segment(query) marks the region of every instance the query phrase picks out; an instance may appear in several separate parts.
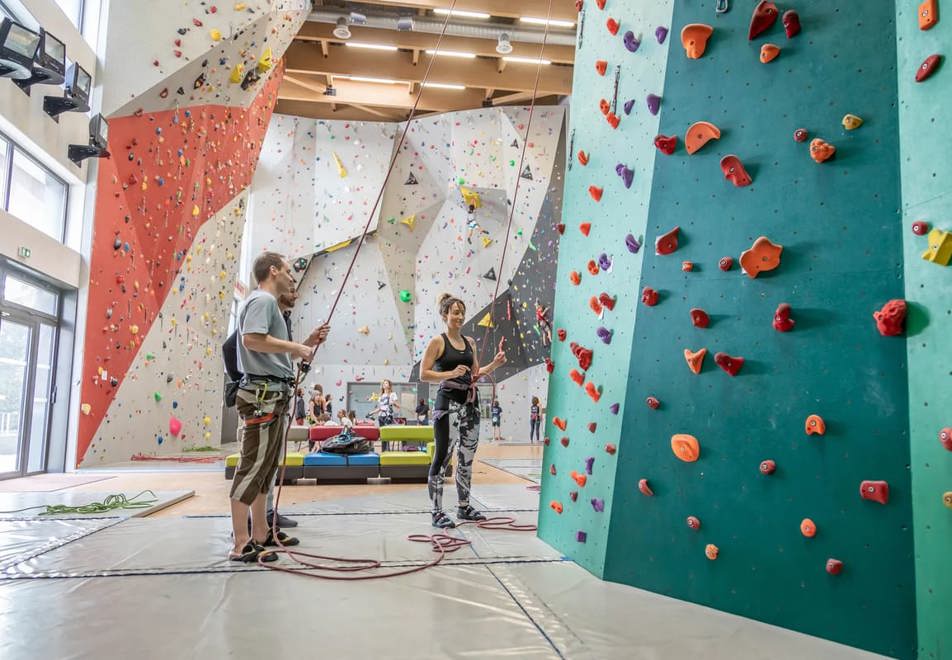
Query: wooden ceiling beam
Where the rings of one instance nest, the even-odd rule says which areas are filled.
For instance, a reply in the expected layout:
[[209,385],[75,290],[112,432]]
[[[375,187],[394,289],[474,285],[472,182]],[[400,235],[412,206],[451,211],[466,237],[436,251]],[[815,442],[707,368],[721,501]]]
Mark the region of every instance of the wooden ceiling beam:
[[[487,13],[493,16],[515,18],[523,16],[530,17],[545,18],[549,4],[548,0],[521,0],[517,3],[506,0],[458,0],[455,6],[457,10]],[[447,0],[362,0],[367,4],[402,7],[421,9],[449,8],[450,4]],[[550,18],[555,20],[578,21],[578,14],[576,10],[574,0],[552,0]]]
[[[382,120],[380,116],[352,106],[338,106],[336,110],[332,110],[331,104],[312,103],[305,101],[298,101],[279,98],[275,107],[274,113],[280,114],[300,116],[320,119],[358,121],[371,121],[378,122]],[[405,121],[408,113],[400,114],[395,111],[387,121]]]
[[[284,100],[356,106],[367,108],[392,108],[409,111],[416,99],[416,94],[408,94],[405,86],[357,82],[339,79],[335,83],[336,94],[332,96],[325,95],[318,85],[310,85],[306,80],[302,81],[300,76],[285,76],[285,81],[278,90],[278,98]],[[481,107],[484,96],[480,89],[468,89],[464,91],[424,88],[417,111],[440,112]]]

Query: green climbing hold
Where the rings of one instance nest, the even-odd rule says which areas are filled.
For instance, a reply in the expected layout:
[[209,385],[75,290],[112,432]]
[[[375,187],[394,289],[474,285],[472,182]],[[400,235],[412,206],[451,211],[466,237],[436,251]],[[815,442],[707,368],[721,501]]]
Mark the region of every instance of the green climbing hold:
[[509,163],[510,167],[514,167],[515,165],[515,160],[510,160]]
[[460,185],[464,185],[466,182],[464,178],[463,177],[459,177],[457,181],[457,184]]
[[147,353],[145,357],[146,357],[146,359],[150,361],[155,359],[155,355],[151,353]]
[[522,229],[518,229],[516,233],[517,236],[520,237],[523,235],[523,231]]
[[387,221],[389,224],[393,224],[396,222],[396,218],[395,217],[391,217],[387,219]]
[[402,302],[407,303],[411,301],[412,297],[411,292],[407,290],[401,290],[399,295]]
[[154,392],[153,397],[156,402],[160,402],[162,399],[162,395],[158,392]]

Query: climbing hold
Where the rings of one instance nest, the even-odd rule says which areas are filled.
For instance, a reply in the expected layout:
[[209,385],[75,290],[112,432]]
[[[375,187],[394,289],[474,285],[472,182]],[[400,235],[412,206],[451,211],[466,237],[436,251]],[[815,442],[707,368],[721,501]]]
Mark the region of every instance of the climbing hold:
[[656,39],[659,44],[663,44],[668,34],[668,29],[663,26],[658,26],[655,31],[655,35]]
[[406,290],[401,290],[399,294],[400,300],[405,303],[409,303],[412,299],[412,295],[410,291]]
[[814,138],[809,145],[810,155],[817,163],[822,163],[832,158],[835,154],[836,150],[835,146],[819,138]]
[[597,387],[591,380],[585,384],[585,390],[587,395],[596,403],[600,400],[601,394],[601,389],[598,385]]
[[779,56],[781,49],[775,44],[768,43],[762,45],[760,52],[760,61],[765,64],[771,62]]
[[775,461],[771,459],[768,459],[761,462],[759,468],[760,472],[765,475],[772,475],[776,470],[776,465]]
[[620,27],[618,22],[613,18],[609,17],[606,22],[606,26],[608,30],[613,36],[616,35]]
[[560,327],[557,331],[557,335],[558,339],[562,342],[564,342],[567,336],[566,330]]
[[590,500],[594,511],[599,513],[604,511],[604,501],[605,500],[601,499],[594,498]]
[[704,24],[688,24],[681,30],[681,41],[686,53],[687,58],[692,59],[698,59],[703,56],[713,31],[711,26]]
[[573,470],[570,474],[571,478],[576,482],[579,487],[584,487],[587,482],[587,476],[578,472]]
[[593,312],[600,318],[603,316],[603,307],[596,296],[592,296],[589,301],[589,305]]
[[596,335],[606,344],[610,344],[613,336],[613,331],[601,326],[596,329]]
[[415,218],[416,220],[415,214],[411,214],[401,219],[400,223],[405,225],[412,231],[414,228],[415,222]]
[[707,544],[705,548],[705,555],[708,559],[713,561],[717,559],[719,554],[719,549],[716,545],[712,544]]
[[571,500],[574,502],[577,501],[578,496],[578,492],[576,491],[570,491],[569,495]]
[[904,326],[907,310],[907,305],[905,301],[901,299],[894,299],[889,301],[878,311],[873,313],[877,328],[881,335],[886,336],[897,336],[902,334],[904,330]]
[[603,190],[602,188],[592,185],[587,189],[590,195],[594,201],[598,202],[602,199]]
[[699,519],[695,516],[688,516],[686,520],[687,526],[691,529],[696,531],[700,529],[701,523]]
[[607,453],[611,455],[613,455],[616,453],[617,449],[616,445],[615,445],[611,443],[607,443],[604,448]]
[[620,404],[618,403],[614,403],[609,406],[610,413],[616,416],[619,412],[620,408]]
[[947,508],[952,509],[952,491],[946,491],[942,496],[942,502]]
[[694,263],[691,261],[682,261],[681,271],[686,272],[692,272],[694,268]]
[[637,38],[632,31],[629,30],[624,34],[623,39],[623,43],[626,49],[631,52],[636,52],[640,46],[640,39]]
[[743,252],[740,257],[740,264],[743,271],[751,278],[756,278],[759,273],[774,270],[780,265],[780,257],[784,246],[775,244],[765,237],[761,236],[755,241],[750,249]]
[[620,122],[620,117],[619,117],[613,113],[609,113],[606,117],[607,121],[611,125],[613,129],[617,129]]
[[556,225],[556,229],[560,235],[564,235],[565,225],[564,223],[560,223]]
[[657,398],[653,396],[646,397],[646,404],[649,408],[657,410],[660,406],[660,402]]
[[598,275],[600,271],[598,264],[594,260],[590,260],[587,264],[587,268],[591,275]]
[[369,326],[365,325],[357,329],[357,332],[364,335],[369,335],[370,329],[369,331]]
[[580,274],[576,271],[572,271],[569,276],[571,283],[576,286],[580,285],[581,278]]
[[815,524],[810,518],[806,518],[801,521],[800,526],[800,530],[803,536],[808,538],[812,538],[816,535],[817,529]]
[[182,422],[175,417],[170,417],[169,424],[169,431],[172,436],[177,437],[181,431],[182,427]]
[[645,287],[642,292],[641,296],[641,300],[645,305],[649,306],[653,306],[657,305],[659,299],[659,295],[657,291],[649,287]]
[[799,128],[794,131],[793,138],[796,142],[800,143],[804,142],[808,139],[809,135],[808,131],[803,128]]
[[800,19],[798,13],[794,10],[787,10],[782,17],[782,21],[787,38],[791,38],[800,33],[801,29]]
[[555,464],[551,464],[550,467],[549,471],[551,475],[556,476],[557,472]]
[[626,115],[630,115],[634,105],[636,99],[630,99],[623,104],[623,109]]
[[698,460],[700,450],[698,441],[694,436],[687,434],[674,434],[671,439],[671,448],[676,457],[685,462],[694,462]]
[[842,572],[843,566],[843,562],[840,560],[832,558],[829,558],[826,563],[825,568],[826,572],[831,575],[838,575]]
[[659,111],[662,98],[654,94],[648,94],[646,98],[646,102],[649,113],[656,116]]
[[568,447],[570,443],[570,439],[567,437],[563,436],[560,440],[560,444],[561,443],[563,447]]
[[563,507],[561,503],[555,500],[552,500],[549,505],[551,509],[555,511],[557,514],[561,514],[563,511]]
[[877,481],[863,480],[860,486],[860,494],[862,499],[874,501],[884,505],[888,503],[889,495],[889,487],[887,481]]
[[603,60],[597,60],[595,64],[596,71],[600,76],[604,76],[606,72],[607,68],[607,61]]
[[748,39],[752,40],[773,26],[778,17],[778,11],[777,7],[774,3],[767,0],[761,0],[754,9],[749,27]]
[[719,163],[725,178],[731,181],[737,187],[744,187],[751,184],[752,180],[740,160],[736,155],[731,154],[723,157]]
[[587,533],[584,531],[579,530],[576,534],[576,538],[577,542],[581,543],[585,543],[587,539]]
[[938,16],[937,13],[937,0],[923,0],[918,9],[918,25],[920,30],[927,30],[931,28],[936,24]]
[[130,334],[134,335],[138,335],[139,329],[138,325],[134,324],[133,324],[129,326],[129,330]]
[[83,415],[87,415],[87,416],[91,414],[91,405],[87,403],[83,403],[82,405],[81,403],[81,411]]
[[675,152],[677,144],[677,136],[667,136],[659,134],[654,140],[655,145],[663,154],[670,155]]
[[640,251],[641,243],[631,234],[627,234],[625,240],[626,247],[632,254],[636,254]]
[[928,235],[928,249],[922,254],[922,258],[933,263],[944,266],[948,266],[952,257],[952,232],[942,230],[935,228],[930,231]]
[[941,429],[938,435],[938,439],[945,449],[952,452],[952,427],[946,427]]
[[859,117],[855,115],[847,113],[843,118],[841,122],[844,128],[845,129],[851,131],[856,129],[863,124],[863,120]]
[[599,294],[599,301],[604,307],[610,311],[613,310],[616,303],[616,297],[609,296],[607,293],[603,292]]
[[593,466],[595,460],[596,459],[592,456],[585,458],[585,466],[586,464],[585,470],[586,474],[591,475]]
[[671,254],[678,249],[679,226],[677,226],[668,232],[656,238],[655,246],[656,254],[661,255]]
[[583,166],[587,165],[589,161],[589,157],[587,153],[580,149],[577,154],[577,158],[580,164]]
[[690,311],[691,321],[694,326],[700,328],[708,328],[710,321],[709,315],[703,310],[699,308],[692,308]]
[[735,357],[723,352],[719,352],[715,354],[715,363],[723,370],[733,377],[736,376],[743,366],[745,359],[739,356]]
[[586,237],[589,235],[591,228],[591,223],[587,222],[583,223],[580,223],[579,228],[580,232]]
[[554,366],[555,366],[551,359],[552,358],[546,357],[545,360],[546,371],[550,374],[554,372]]
[[920,236],[926,235],[929,232],[930,226],[927,222],[923,221],[917,221],[912,224],[912,232],[917,235]]
[[595,422],[590,422],[587,427],[590,433],[595,433],[595,432],[597,428],[597,423]]
[[703,348],[694,353],[688,349],[684,349],[684,357],[691,371],[696,374],[700,374],[703,367],[703,362],[707,352],[707,348]]
[[916,82],[922,82],[932,76],[938,68],[941,61],[942,56],[938,54],[933,54],[926,58],[917,70],[915,78]]
[[162,395],[158,392],[153,392],[153,397],[156,402],[160,402],[162,399]]
[[565,431],[567,424],[566,420],[564,420],[556,416],[553,420],[553,424],[558,428],[563,431]]
[[826,428],[823,418],[815,414],[810,414],[805,421],[805,431],[807,435],[817,435],[824,436]]
[[626,189],[630,189],[633,182],[634,171],[623,164],[619,164],[616,167],[616,171],[622,179]]
[[724,257],[719,260],[718,265],[719,269],[726,272],[731,270],[733,265],[733,257]]
[[691,125],[688,129],[685,136],[685,147],[689,155],[693,154],[703,147],[709,140],[719,139],[721,135],[719,128],[710,122],[704,121],[699,121]]
[[570,377],[577,385],[581,386],[584,382],[584,375],[577,370],[573,368],[570,372]]
[[773,325],[774,329],[780,332],[788,332],[793,329],[795,322],[794,320],[790,318],[791,310],[791,306],[787,303],[781,303],[775,311],[773,319]]
[[550,438],[547,436],[546,435],[543,439],[543,443],[545,446],[549,446],[550,444]]
[[646,496],[653,496],[654,492],[649,485],[647,479],[641,478],[638,483],[638,488],[641,493]]
[[606,116],[610,113],[611,109],[611,105],[606,99],[602,98],[599,102],[599,107],[602,114]]

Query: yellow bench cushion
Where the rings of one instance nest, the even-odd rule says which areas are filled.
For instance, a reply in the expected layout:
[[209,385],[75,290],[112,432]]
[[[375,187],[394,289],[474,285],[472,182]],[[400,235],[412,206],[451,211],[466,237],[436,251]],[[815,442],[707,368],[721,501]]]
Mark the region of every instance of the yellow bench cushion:
[[380,453],[380,465],[430,465],[432,458],[431,454],[427,452],[407,452],[389,451]]
[[[304,454],[295,452],[288,452],[285,462],[286,466],[303,466],[304,462]],[[226,467],[237,467],[240,456],[241,455],[236,453],[226,457],[225,463]]]
[[433,442],[434,431],[432,426],[417,426],[395,425],[380,427],[380,439],[387,442],[398,441],[408,441]]

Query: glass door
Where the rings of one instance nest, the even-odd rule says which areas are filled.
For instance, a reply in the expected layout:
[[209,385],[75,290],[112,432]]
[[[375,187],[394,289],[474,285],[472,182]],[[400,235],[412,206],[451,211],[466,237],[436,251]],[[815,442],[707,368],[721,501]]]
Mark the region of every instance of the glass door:
[[28,408],[26,396],[30,370],[29,365],[33,335],[32,324],[18,323],[3,313],[0,317],[0,477],[22,475],[22,460],[26,427],[25,412]]

